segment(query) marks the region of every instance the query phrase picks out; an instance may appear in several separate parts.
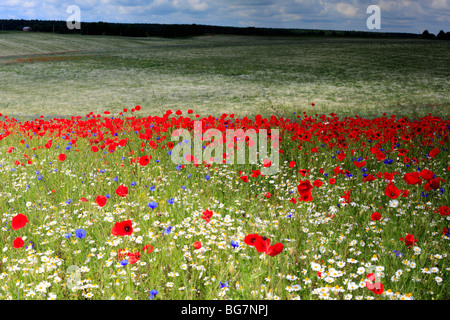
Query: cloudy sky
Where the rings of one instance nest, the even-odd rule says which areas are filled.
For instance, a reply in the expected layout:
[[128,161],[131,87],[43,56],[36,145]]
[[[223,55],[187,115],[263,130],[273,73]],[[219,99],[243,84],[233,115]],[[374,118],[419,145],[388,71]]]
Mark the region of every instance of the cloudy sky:
[[420,33],[426,29],[433,33],[437,34],[439,30],[450,31],[450,0],[422,0],[418,1],[402,0],[67,0],[0,0],[0,19],[20,19],[67,20],[73,12],[67,12],[67,8],[73,4],[80,8],[81,23],[94,21],[117,22],[179,24],[200,24],[245,27],[250,26],[280,28],[322,29],[331,30],[355,30],[368,31],[367,22],[372,13],[367,13],[367,9],[371,4],[380,7],[380,30],[373,30],[384,32],[401,32]]

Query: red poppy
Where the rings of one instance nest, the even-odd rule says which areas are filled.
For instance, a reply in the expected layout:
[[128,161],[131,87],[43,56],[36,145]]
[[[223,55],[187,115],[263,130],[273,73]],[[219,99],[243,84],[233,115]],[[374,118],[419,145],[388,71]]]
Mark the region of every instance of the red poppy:
[[319,180],[315,180],[313,183],[313,186],[318,187],[322,186],[323,183]]
[[329,180],[329,184],[333,185],[334,184],[336,183],[336,179],[334,178],[330,178]]
[[203,246],[202,245],[200,241],[197,241],[193,243],[194,248],[198,250],[199,249]]
[[372,212],[371,219],[371,220],[376,221],[380,220],[381,218],[381,214],[378,212],[374,212],[373,214]]
[[368,282],[366,282],[366,286],[369,290],[378,295],[381,295],[384,291],[384,285],[382,283],[378,282],[372,284]]
[[267,253],[270,256],[275,256],[282,252],[284,245],[281,243],[277,243],[272,246],[269,247]]
[[309,180],[301,181],[301,179],[297,187],[298,191],[299,195],[306,194],[310,193],[313,187],[310,182]]
[[439,154],[440,150],[439,148],[435,148],[433,149],[429,152],[429,156],[432,158],[434,158]]
[[450,208],[447,206],[441,206],[438,210],[439,214],[443,216],[446,216],[450,215]]
[[295,167],[295,163],[296,165],[295,161],[290,161],[289,164],[290,169],[291,168]]
[[422,182],[422,181],[418,172],[413,172],[409,173],[406,173],[403,177],[402,179],[408,184],[410,185],[421,184]]
[[142,252],[150,253],[152,252],[154,248],[153,247],[152,245],[148,244],[149,245],[145,245],[142,250],[144,251]]
[[126,197],[128,193],[128,188],[126,186],[122,185],[121,185],[117,187],[116,191],[115,191],[118,196],[122,197]]
[[24,242],[22,238],[21,237],[17,237],[13,242],[13,248],[17,249],[22,247],[24,246]]
[[248,244],[246,245],[254,246],[256,241],[260,236],[257,234],[251,234],[247,235],[244,239],[244,243]]
[[99,148],[96,146],[91,146],[91,151],[94,152],[94,153],[99,151]]
[[270,192],[266,192],[265,195],[265,197],[269,199],[270,197],[271,199],[271,195]]
[[270,240],[269,238],[260,236],[260,237],[257,238],[254,244],[256,250],[261,253],[266,253],[270,245]]
[[310,194],[312,193],[303,193],[305,194],[301,194],[299,198],[299,201],[312,201],[313,199],[312,195]]
[[29,222],[26,215],[20,214],[18,214],[12,218],[12,228],[13,230],[17,230],[23,227]]
[[116,222],[111,231],[111,234],[117,236],[122,236],[131,235],[133,231],[131,220],[127,220],[120,222]]
[[60,154],[58,158],[59,161],[64,161],[66,159],[66,155],[64,154]]
[[354,161],[353,164],[354,162],[355,166],[359,168],[364,166],[366,165],[366,161],[360,162]]
[[130,264],[133,264],[137,262],[140,258],[140,253],[138,252],[133,252],[135,253],[130,253],[126,254],[128,255],[128,260]]
[[205,210],[202,214],[201,218],[205,220],[206,223],[209,223],[212,216],[213,215],[213,211],[207,210]]
[[11,146],[11,148],[10,146],[7,150],[7,153],[12,153],[13,152],[15,148]]
[[399,189],[391,183],[389,183],[389,184],[386,188],[384,194],[385,192],[385,195],[392,199],[396,199],[400,194],[401,190]]
[[376,157],[378,161],[384,160],[386,157],[382,152],[380,152],[376,154]]
[[139,163],[141,166],[145,166],[148,165],[149,161],[150,161],[148,155],[145,155],[139,158]]
[[434,175],[434,173],[427,169],[423,169],[420,173],[420,177],[421,177],[426,180],[427,180],[427,181],[432,179]]
[[404,241],[406,246],[410,247],[416,243],[417,241],[418,240],[413,238],[415,237],[411,234],[407,234],[407,236],[403,238],[402,236],[400,239],[400,241]]
[[246,176],[241,176],[240,179],[245,182],[248,182],[248,177]]
[[107,201],[107,200],[106,196],[103,196],[99,195],[98,197],[97,195],[96,201],[97,205],[101,207],[105,206],[105,205]]
[[85,202],[89,201],[85,198],[83,197],[82,197],[81,196],[80,201]]
[[266,167],[270,167],[271,165],[271,161],[267,159],[265,159],[263,163],[263,166]]

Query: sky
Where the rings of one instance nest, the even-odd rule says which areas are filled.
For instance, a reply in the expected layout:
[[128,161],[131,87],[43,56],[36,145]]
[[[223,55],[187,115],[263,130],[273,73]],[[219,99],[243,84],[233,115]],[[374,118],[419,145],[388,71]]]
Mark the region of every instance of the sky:
[[[0,0],[0,19],[66,20],[79,13],[67,9],[73,5],[78,6],[82,29],[83,22],[141,23],[182,24],[196,24],[221,26],[283,28],[393,32],[421,33],[426,29],[431,33],[437,34],[441,30],[450,31],[450,0],[422,0],[418,1],[402,0],[67,0]],[[370,5],[379,6],[379,15],[372,9],[368,14],[367,10]],[[377,22],[379,29],[373,29]]]

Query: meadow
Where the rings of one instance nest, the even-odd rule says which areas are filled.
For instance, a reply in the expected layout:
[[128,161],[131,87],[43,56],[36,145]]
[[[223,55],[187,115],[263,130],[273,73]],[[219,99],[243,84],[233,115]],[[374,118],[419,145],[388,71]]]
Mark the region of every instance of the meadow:
[[[448,182],[450,178],[448,98],[448,44],[394,40],[249,38],[220,36],[179,39],[92,37],[13,33],[0,33],[0,63],[1,85],[0,154],[0,208],[1,222],[0,299],[25,300],[107,300],[210,300],[214,299],[253,300],[446,300],[450,298],[448,256],[450,217]],[[232,129],[269,131],[268,143],[279,145],[279,163],[270,163],[271,155],[257,163],[233,164],[225,148],[233,142],[233,151],[244,147],[249,161],[251,145],[257,142],[244,135],[227,140],[226,131]],[[223,149],[201,162],[193,161],[190,142],[172,134],[182,128],[193,135],[195,120],[202,123],[202,150],[216,145]],[[183,145],[184,164],[175,164],[172,156]],[[264,169],[276,165],[276,174],[262,175]],[[215,128],[221,133],[213,137],[206,130]]]

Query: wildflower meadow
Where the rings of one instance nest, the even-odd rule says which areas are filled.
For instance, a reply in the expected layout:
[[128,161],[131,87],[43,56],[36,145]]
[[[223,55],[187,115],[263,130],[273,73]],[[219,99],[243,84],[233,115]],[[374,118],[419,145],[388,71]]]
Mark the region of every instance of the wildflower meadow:
[[[449,151],[450,119],[431,115],[413,119],[385,115],[375,118],[341,117],[337,114],[310,114],[300,111],[285,117],[269,116],[237,117],[233,114],[201,116],[190,110],[166,111],[163,115],[149,116],[144,107],[136,106],[115,113],[107,111],[63,118],[38,117],[27,121],[0,115],[0,206],[1,222],[0,299],[5,300],[267,300],[445,300],[450,298],[449,285],[450,202],[448,185],[450,178]],[[173,134],[182,128],[194,138],[194,122],[200,123],[201,161],[195,156],[193,140]],[[245,163],[237,163],[234,154],[245,152]],[[242,134],[230,137],[225,134],[229,129],[240,130]],[[261,158],[261,140],[269,144]],[[208,129],[216,129],[220,134],[206,135]],[[184,160],[181,164],[173,161],[175,154]],[[260,136],[256,140],[248,133],[250,129]]]

